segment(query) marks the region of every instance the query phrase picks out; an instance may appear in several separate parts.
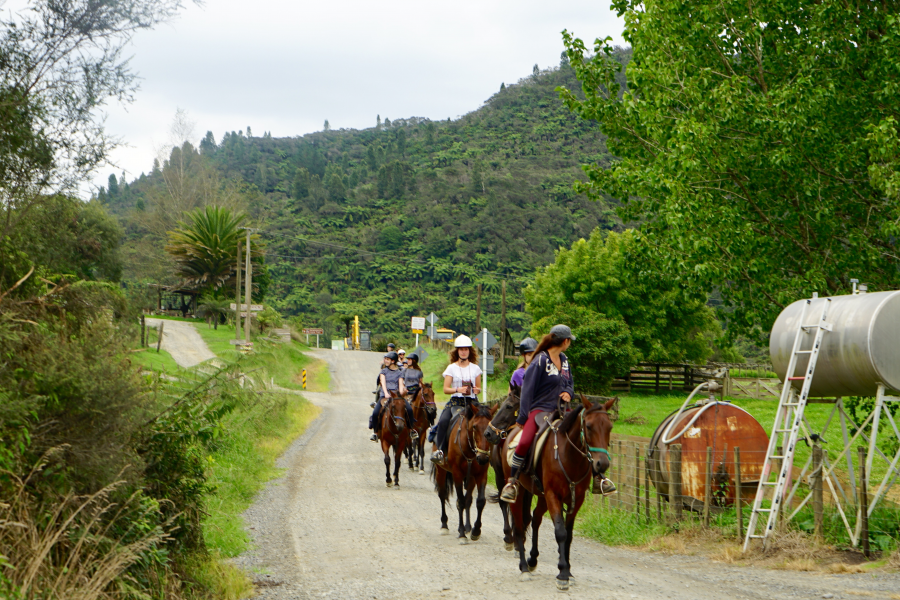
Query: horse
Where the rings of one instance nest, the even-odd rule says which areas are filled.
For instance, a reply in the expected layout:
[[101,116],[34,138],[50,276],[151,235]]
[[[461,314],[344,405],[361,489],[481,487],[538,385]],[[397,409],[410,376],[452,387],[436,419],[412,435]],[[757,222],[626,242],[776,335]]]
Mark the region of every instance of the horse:
[[[502,449],[503,443],[509,432],[515,427],[520,404],[521,386],[512,386],[506,399],[500,402],[494,416],[489,424],[485,436],[492,445],[490,461],[499,488],[505,480],[503,466]],[[514,542],[507,504],[499,501],[499,492],[488,499],[492,503],[499,503],[503,518],[504,543],[507,551],[512,551],[514,547]],[[525,490],[519,492],[528,496],[522,500],[525,512],[523,519],[524,528],[527,529],[531,521],[531,493]]]
[[[582,405],[566,413],[561,423],[550,430],[548,440],[535,471],[542,484],[539,488],[531,478],[521,474],[519,478],[520,491],[515,502],[509,507],[512,518],[514,543],[519,555],[519,566],[523,580],[530,578],[530,573],[537,567],[539,529],[545,512],[549,511],[553,522],[559,554],[557,588],[563,591],[568,590],[571,574],[569,557],[573,534],[574,522],[591,482],[591,476],[604,474],[611,464],[608,449],[612,423],[607,410],[616,402],[615,397],[604,404],[593,405],[582,395]],[[532,543],[530,557],[526,561],[524,548],[526,524],[524,518],[525,501],[531,504],[531,496],[520,492],[526,490],[539,498],[531,519]],[[504,472],[503,482],[509,478],[511,470],[506,458],[509,443],[517,432],[517,428],[505,438],[501,455]],[[564,506],[568,504],[568,511],[564,512]]]
[[425,438],[429,426],[428,407],[434,405],[434,392],[431,383],[426,383],[419,389],[411,404],[413,415],[413,428],[418,432],[419,436],[407,449],[407,455],[410,470],[415,470],[414,465],[419,469],[419,474],[424,475]]
[[[432,465],[431,473],[441,504],[441,535],[449,535],[448,522],[445,506],[455,485],[459,518],[458,537],[460,545],[468,543],[467,533],[471,532],[471,541],[477,541],[481,535],[481,524],[482,514],[486,501],[485,491],[487,480],[490,445],[485,437],[485,432],[496,408],[473,403],[467,405],[463,415],[453,425],[449,433],[449,440],[445,463],[443,466]],[[470,518],[473,491],[477,486],[478,496],[476,502],[477,513],[475,522],[473,527]]]
[[406,424],[406,401],[398,392],[388,390],[390,395],[381,414],[381,447],[384,454],[384,461],[386,469],[386,486],[391,487],[392,481],[390,471],[390,449],[393,448],[395,465],[393,479],[393,487],[399,488],[399,472],[401,459],[403,452],[409,441],[410,432]]

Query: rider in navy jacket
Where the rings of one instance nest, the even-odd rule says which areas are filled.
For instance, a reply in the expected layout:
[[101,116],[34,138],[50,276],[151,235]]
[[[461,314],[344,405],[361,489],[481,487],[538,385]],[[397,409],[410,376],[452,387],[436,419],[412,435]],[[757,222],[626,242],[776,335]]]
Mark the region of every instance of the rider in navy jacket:
[[557,369],[546,350],[541,352],[534,358],[525,373],[521,395],[519,415],[517,420],[518,424],[524,426],[530,413],[536,410],[541,411],[551,411],[557,408],[561,396],[564,392],[569,394],[570,400],[574,395],[574,384],[566,355],[561,352],[559,356],[561,368]]

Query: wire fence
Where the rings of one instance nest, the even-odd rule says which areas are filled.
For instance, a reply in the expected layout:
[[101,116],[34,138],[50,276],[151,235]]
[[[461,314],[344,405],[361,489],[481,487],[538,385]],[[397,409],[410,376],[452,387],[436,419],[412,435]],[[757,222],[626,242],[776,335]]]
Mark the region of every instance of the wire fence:
[[[633,436],[615,436],[610,444],[611,466],[606,475],[616,485],[617,493],[599,499],[599,509],[632,514],[631,521],[649,527],[661,525],[671,527],[682,521],[692,521],[706,527],[715,527],[741,540],[745,538],[765,459],[765,451],[743,451],[739,448],[723,449],[707,448],[706,453],[686,452],[683,456],[681,444],[674,444],[648,452],[650,439]],[[786,487],[776,529],[798,529],[829,543],[844,546],[857,546],[867,555],[889,552],[900,547],[900,508],[891,496],[886,495],[880,481],[865,477],[865,450],[861,448],[854,452],[856,481],[848,473],[833,468],[839,453],[815,445],[806,469],[794,465],[790,484]],[[768,513],[763,512],[756,526],[756,534],[763,533]],[[775,462],[768,481],[774,481],[782,466]],[[869,506],[880,490],[879,502],[873,509]],[[771,499],[764,499],[763,508],[771,508]],[[599,495],[599,485],[595,479],[593,492]]]

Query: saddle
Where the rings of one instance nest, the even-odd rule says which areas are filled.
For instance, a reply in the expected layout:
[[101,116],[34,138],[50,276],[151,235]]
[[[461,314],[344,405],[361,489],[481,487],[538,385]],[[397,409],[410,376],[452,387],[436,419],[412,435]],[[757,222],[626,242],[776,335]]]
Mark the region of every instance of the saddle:
[[[541,412],[536,415],[538,427],[534,442],[529,450],[524,463],[522,474],[531,477],[539,489],[543,489],[541,483],[536,476],[536,470],[541,458],[543,449],[549,436],[551,426],[557,427],[561,421],[557,410]],[[511,432],[507,452],[507,462],[512,463],[512,455],[517,447],[522,434],[522,428],[518,426]]]

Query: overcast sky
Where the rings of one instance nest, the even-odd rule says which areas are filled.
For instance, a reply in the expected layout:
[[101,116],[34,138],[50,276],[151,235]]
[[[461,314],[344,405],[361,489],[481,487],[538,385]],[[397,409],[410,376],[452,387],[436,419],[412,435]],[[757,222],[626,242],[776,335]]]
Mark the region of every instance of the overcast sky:
[[558,64],[563,49],[560,32],[565,28],[587,41],[608,35],[621,44],[622,23],[609,8],[609,0],[554,2],[527,0],[382,1],[330,0],[315,2],[208,0],[202,8],[191,4],[177,19],[152,31],[138,33],[127,50],[133,55],[132,66],[142,79],[134,104],[108,108],[107,130],[127,143],[112,156],[115,166],[100,170],[94,182],[104,186],[110,173],[125,171],[128,181],[151,168],[156,149],[164,145],[177,108],[184,109],[196,124],[195,142],[210,129],[220,142],[225,131],[251,129],[256,137],[269,130],[274,137],[288,137],[321,130],[326,118],[333,129],[373,127],[378,113],[383,119],[416,116],[438,119],[455,118],[478,108],[503,82],[510,83],[530,74],[535,63],[542,68]]

